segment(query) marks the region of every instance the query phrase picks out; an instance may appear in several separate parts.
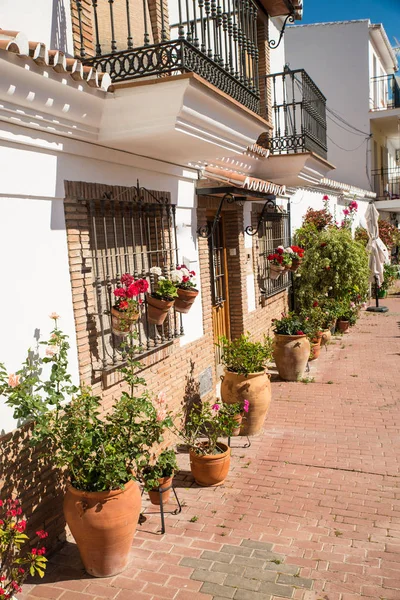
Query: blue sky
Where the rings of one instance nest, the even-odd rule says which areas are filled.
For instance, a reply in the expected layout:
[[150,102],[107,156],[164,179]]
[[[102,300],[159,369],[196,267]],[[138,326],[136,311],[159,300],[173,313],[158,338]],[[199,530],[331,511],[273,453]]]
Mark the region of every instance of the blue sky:
[[327,2],[320,0],[304,0],[304,13],[303,20],[300,22],[305,24],[318,22],[363,19],[369,18],[374,23],[383,23],[386,32],[392,45],[395,45],[394,36],[400,41],[400,0],[334,0],[331,2]]

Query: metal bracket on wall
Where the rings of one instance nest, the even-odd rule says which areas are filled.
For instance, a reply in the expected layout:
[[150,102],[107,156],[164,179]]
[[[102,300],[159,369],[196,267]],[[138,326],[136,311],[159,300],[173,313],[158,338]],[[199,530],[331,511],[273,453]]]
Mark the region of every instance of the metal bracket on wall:
[[265,203],[261,212],[258,221],[256,229],[251,224],[245,228],[245,233],[251,236],[255,236],[259,231],[262,222],[266,220],[268,215],[269,216],[276,214],[276,195],[271,195]]
[[270,49],[275,49],[279,47],[281,41],[284,34],[287,23],[294,23],[295,19],[294,11],[293,13],[292,11],[286,18],[281,29],[278,41],[274,40],[270,40],[267,42]]
[[197,233],[200,237],[208,239],[212,236],[221,217],[221,213],[223,205],[225,201],[229,204],[234,204],[232,203],[238,202],[239,205],[244,202],[242,198],[237,198],[231,193],[226,193],[221,199],[221,200],[214,218],[213,222],[210,227],[208,224],[201,226],[197,229]]
[[103,199],[108,200],[114,201],[119,199],[125,194],[132,191],[134,195],[133,201],[137,204],[142,205],[146,204],[144,193],[145,192],[159,204],[166,205],[170,205],[170,198],[162,196],[158,197],[154,195],[151,191],[144,187],[139,185],[139,181],[137,178],[137,185],[129,187],[123,190],[115,196],[110,192],[104,192]]

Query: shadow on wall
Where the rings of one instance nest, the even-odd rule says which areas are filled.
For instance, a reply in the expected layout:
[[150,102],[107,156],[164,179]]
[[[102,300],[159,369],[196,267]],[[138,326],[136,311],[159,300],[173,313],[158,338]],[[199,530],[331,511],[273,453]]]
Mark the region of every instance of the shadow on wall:
[[200,383],[193,376],[195,367],[195,363],[190,359],[190,368],[189,373],[186,377],[185,391],[184,396],[182,401],[183,415],[183,423],[186,424],[190,413],[201,405],[200,387]]
[[51,49],[55,49],[60,50],[65,53],[68,53],[66,29],[67,29],[67,25],[65,4],[65,0],[53,0],[52,24],[51,29]]

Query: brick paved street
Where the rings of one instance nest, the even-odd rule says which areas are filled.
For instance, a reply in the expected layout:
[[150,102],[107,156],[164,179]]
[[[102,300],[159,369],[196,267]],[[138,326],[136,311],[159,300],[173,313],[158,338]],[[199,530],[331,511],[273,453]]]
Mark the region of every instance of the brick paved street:
[[400,600],[400,436],[400,374],[400,298],[393,297],[383,302],[391,309],[387,315],[365,313],[350,334],[334,339],[332,344],[311,367],[309,384],[273,382],[273,401],[263,435],[253,440],[250,449],[237,448],[244,440],[235,437],[230,476],[225,486],[213,489],[200,488],[193,484],[186,455],[180,455],[182,469],[177,482],[179,496],[185,505],[180,516],[167,515],[167,533],[163,537],[154,534],[160,526],[158,516],[150,516],[138,529],[134,542],[131,565],[123,574],[109,579],[98,580],[85,576],[74,544],[68,544],[52,559],[44,582],[26,589],[24,599],[91,600],[106,598],[120,600],[205,600],[229,598],[236,600],[265,600],[291,597],[300,600],[352,600],[362,597],[378,600]]

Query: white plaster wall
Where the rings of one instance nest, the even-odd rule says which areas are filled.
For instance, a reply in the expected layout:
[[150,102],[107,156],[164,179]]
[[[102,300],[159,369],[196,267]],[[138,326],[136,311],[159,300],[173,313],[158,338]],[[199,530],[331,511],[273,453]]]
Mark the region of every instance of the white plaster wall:
[[30,41],[42,42],[46,44],[48,48],[57,49],[61,50],[67,54],[73,56],[73,47],[71,17],[70,0],[0,0],[0,18],[1,28],[5,30],[10,30],[24,32]]
[[[327,105],[353,125],[368,135],[370,130],[369,117],[369,55],[368,46],[369,40],[368,21],[339,24],[300,25],[288,27],[285,34],[285,43],[286,59],[292,69],[304,68],[327,98]],[[364,189],[370,189],[365,165],[369,160],[369,151],[367,154],[367,142],[362,135],[357,135],[346,130],[346,126],[340,126],[332,120],[332,116],[328,113],[327,125],[328,133],[328,160],[336,166],[334,176],[336,180],[355,185]],[[337,147],[333,142],[342,147]]]
[[[67,249],[63,202],[65,180],[85,181],[126,186],[135,185],[137,179],[147,188],[171,192],[172,200],[177,203],[177,233],[181,259],[189,262],[199,277],[194,188],[197,176],[195,171],[114,151],[16,126],[0,124],[0,159],[1,169],[0,192],[0,254],[3,258],[2,265],[3,292],[0,296],[1,333],[0,340],[0,362],[5,362],[9,372],[17,371],[26,355],[26,350],[35,345],[34,334],[47,337],[52,324],[48,316],[53,310],[61,314],[60,326],[69,335],[71,344],[70,368],[74,381],[78,383],[78,363]],[[184,315],[185,336],[181,340],[182,345],[199,338],[203,335],[201,297],[198,297],[189,315]],[[9,410],[0,398],[0,430],[10,430],[16,425]]]

